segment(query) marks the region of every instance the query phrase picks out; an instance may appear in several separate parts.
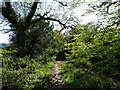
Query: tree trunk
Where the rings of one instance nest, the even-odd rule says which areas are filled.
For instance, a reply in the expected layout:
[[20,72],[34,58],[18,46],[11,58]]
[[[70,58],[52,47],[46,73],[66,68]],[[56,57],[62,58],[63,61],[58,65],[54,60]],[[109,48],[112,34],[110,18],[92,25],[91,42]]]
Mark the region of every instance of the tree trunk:
[[19,27],[17,30],[16,39],[16,44],[18,52],[17,56],[19,57],[23,57],[26,56],[26,38],[25,29],[23,27]]

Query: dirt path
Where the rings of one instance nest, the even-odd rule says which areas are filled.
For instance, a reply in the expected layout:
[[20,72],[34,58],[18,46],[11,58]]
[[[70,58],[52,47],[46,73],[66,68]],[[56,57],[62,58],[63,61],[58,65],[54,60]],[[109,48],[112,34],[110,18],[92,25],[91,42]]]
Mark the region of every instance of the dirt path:
[[62,75],[61,74],[61,69],[60,71],[61,62],[63,61],[56,61],[53,66],[51,70],[52,70],[52,72],[49,78],[50,80],[49,84],[45,87],[47,90],[51,90],[55,89],[53,90],[57,89],[62,88],[60,89],[64,88],[68,88],[65,86],[65,81]]

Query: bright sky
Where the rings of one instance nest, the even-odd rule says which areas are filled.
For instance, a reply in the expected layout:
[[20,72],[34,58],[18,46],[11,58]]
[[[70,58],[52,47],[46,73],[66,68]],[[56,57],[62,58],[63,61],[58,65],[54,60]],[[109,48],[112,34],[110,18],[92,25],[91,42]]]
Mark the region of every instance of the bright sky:
[[[82,20],[81,24],[85,24],[89,22],[94,21],[97,19],[97,18],[98,17],[93,14],[89,14],[91,15],[81,17],[81,15],[85,13],[84,11],[85,11],[83,7],[87,7],[85,6],[81,6],[82,8],[79,7],[75,9],[73,13],[75,13],[76,16],[81,20]],[[0,43],[9,43],[9,34],[5,34],[0,31]],[[0,23],[1,25],[1,21],[0,19]],[[6,28],[10,28],[8,27],[6,26]],[[1,26],[0,28],[1,30]],[[1,1],[2,0],[0,0],[0,1]]]
[[8,38],[9,34],[6,34],[0,33],[0,43],[9,43],[9,36]]
[[[3,28],[3,24],[2,26],[1,21],[0,19],[0,43],[9,43],[9,33],[6,33],[5,35],[5,33],[1,31]],[[9,28],[7,25],[6,28]],[[4,24],[5,24],[5,23],[4,22]],[[5,27],[4,26],[4,28],[5,28]]]

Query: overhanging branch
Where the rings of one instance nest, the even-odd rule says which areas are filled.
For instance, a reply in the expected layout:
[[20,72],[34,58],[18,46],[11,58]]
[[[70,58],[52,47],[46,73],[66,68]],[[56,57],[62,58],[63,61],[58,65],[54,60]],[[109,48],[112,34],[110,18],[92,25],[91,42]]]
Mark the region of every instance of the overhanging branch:
[[57,0],[52,0],[55,1],[62,5],[63,6],[67,6],[67,3],[64,3]]
[[105,29],[109,27],[114,26],[116,24],[120,24],[120,20],[117,22],[112,23],[114,24],[109,25],[104,28]]
[[66,24],[62,23],[60,20],[49,17],[45,17],[41,16],[40,18],[32,22],[32,24],[36,23],[42,20],[47,20],[56,21],[57,22],[65,28],[66,26]]
[[117,1],[110,3],[107,7],[107,12],[108,14],[109,7],[112,5],[117,3],[119,1]]

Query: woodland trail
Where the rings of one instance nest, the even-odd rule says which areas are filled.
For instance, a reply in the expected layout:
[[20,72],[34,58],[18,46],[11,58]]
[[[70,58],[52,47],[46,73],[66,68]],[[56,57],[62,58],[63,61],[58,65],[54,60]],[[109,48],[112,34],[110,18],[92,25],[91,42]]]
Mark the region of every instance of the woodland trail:
[[61,69],[60,71],[61,62],[63,61],[56,61],[53,66],[51,70],[52,71],[49,77],[49,82],[47,86],[45,87],[47,90],[51,90],[62,89],[62,88],[67,89],[66,85],[65,87],[65,82],[64,78],[61,74]]

